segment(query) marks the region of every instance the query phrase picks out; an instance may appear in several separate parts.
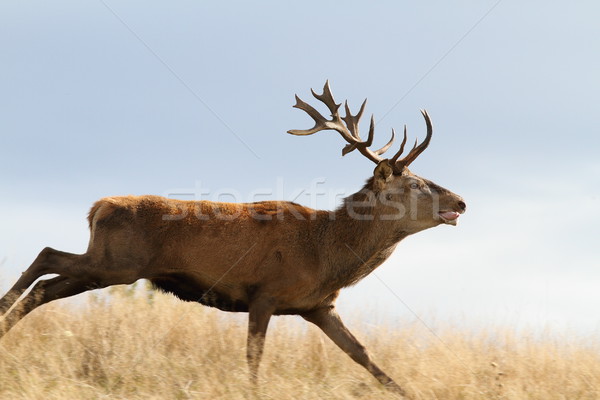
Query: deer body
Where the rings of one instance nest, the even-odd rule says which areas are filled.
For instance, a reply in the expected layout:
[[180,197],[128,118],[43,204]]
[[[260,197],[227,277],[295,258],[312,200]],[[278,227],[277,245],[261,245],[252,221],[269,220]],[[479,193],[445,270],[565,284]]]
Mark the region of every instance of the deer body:
[[[425,149],[431,136],[431,124],[427,115],[428,135],[427,140],[399,161],[406,139],[406,129],[400,151],[390,160],[378,157],[392,142],[377,151],[370,150],[374,125],[372,120],[368,141],[360,141],[357,124],[364,107],[364,102],[358,115],[352,117],[346,105],[345,127],[342,123],[327,83],[323,95],[312,94],[327,105],[332,114],[332,121],[326,120],[310,106],[298,99],[296,106],[307,112],[317,123],[310,131],[289,131],[300,136],[326,129],[337,130],[349,143],[344,152],[358,150],[377,164],[373,176],[360,191],[348,197],[338,209],[331,211],[314,210],[291,202],[226,203],[175,200],[156,196],[129,196],[103,198],[94,205],[89,213],[90,241],[86,253],[78,255],[45,248],[0,302],[0,315],[7,313],[0,325],[4,334],[30,311],[43,304],[89,290],[117,284],[130,284],[141,278],[150,280],[156,288],[174,294],[183,300],[194,301],[226,311],[249,312],[248,359],[252,380],[256,379],[269,319],[273,315],[296,314],[315,324],[343,350],[389,388],[402,394],[403,390],[372,362],[365,349],[344,326],[335,310],[335,302],[341,288],[357,283],[387,259],[401,240],[410,235],[443,223],[455,225],[458,217],[466,208],[462,198],[443,188],[410,172],[406,166]],[[45,274],[58,274],[55,278],[39,281],[14,309],[8,310],[36,280]]]
[[87,254],[97,254],[100,259],[106,248],[113,250],[110,259],[127,259],[128,264],[111,268],[126,271],[132,269],[129,257],[135,252],[133,279],[148,278],[157,288],[173,293],[184,300],[195,301],[227,311],[247,311],[251,300],[262,293],[269,293],[278,299],[276,314],[290,314],[297,310],[309,308],[311,302],[318,301],[319,293],[294,288],[314,288],[320,279],[317,244],[327,212],[313,210],[288,202],[264,202],[248,204],[172,200],[156,196],[104,198],[96,204],[90,214],[91,229],[94,233]]

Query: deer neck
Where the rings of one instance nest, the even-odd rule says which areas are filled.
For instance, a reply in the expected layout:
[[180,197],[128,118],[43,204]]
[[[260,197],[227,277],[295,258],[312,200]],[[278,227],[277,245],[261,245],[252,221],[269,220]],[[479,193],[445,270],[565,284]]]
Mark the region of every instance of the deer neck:
[[345,199],[344,204],[335,211],[324,232],[322,253],[326,262],[326,285],[330,285],[332,289],[337,289],[355,284],[371,272],[390,256],[399,241],[412,233],[404,229],[402,221],[382,218],[382,211],[376,200],[371,207],[353,207],[349,205],[364,193],[361,191]]

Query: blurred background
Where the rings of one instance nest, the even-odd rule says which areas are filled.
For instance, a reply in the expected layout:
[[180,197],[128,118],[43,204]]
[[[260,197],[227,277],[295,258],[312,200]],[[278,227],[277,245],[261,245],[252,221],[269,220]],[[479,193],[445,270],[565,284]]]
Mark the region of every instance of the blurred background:
[[345,290],[338,303],[343,316],[364,315],[364,321],[373,324],[418,321],[433,329],[441,321],[472,328],[496,324],[537,329],[555,329],[581,335],[600,335],[600,264],[598,245],[600,229],[600,108],[600,45],[599,4],[595,2],[490,1],[432,2],[245,2],[61,1],[3,1],[0,6],[0,291],[5,292],[45,245],[76,253],[85,252],[88,238],[86,215],[92,203],[103,196],[155,194],[181,198],[233,201],[285,199],[320,208],[335,208],[342,197],[359,190],[375,166],[357,152],[341,157],[342,139],[333,131],[300,138],[284,133],[289,129],[306,129],[313,123],[303,112],[292,108],[295,93],[308,102],[311,86],[319,92],[327,78],[338,101],[348,99],[353,110],[368,96],[367,113],[374,113],[377,124],[376,146],[386,144],[392,127],[399,131],[406,122],[411,140],[426,134],[419,108],[428,109],[435,127],[431,145],[410,169],[463,196],[469,208],[457,227],[444,226],[407,238],[391,258],[358,286]]

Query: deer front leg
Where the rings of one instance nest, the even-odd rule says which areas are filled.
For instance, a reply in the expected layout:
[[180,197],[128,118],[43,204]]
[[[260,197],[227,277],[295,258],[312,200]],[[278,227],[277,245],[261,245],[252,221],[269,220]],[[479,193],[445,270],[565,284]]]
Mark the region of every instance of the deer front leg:
[[337,313],[333,307],[318,309],[302,315],[303,318],[319,327],[331,340],[356,362],[365,368],[381,383],[388,389],[400,395],[405,396],[404,390],[398,385],[375,364],[372,362],[366,349],[352,334],[345,326]]
[[250,372],[250,379],[252,384],[256,385],[258,381],[258,370],[263,352],[266,333],[269,321],[275,309],[270,301],[260,299],[252,302],[249,306],[249,320],[247,344],[247,360]]

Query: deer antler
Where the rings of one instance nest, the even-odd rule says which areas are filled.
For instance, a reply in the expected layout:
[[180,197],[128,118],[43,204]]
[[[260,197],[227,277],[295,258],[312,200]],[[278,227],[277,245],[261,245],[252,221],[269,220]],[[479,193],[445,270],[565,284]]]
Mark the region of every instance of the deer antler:
[[[305,130],[289,130],[288,133],[295,135],[310,135],[323,130],[336,130],[348,143],[342,150],[342,156],[356,149],[367,158],[377,164],[385,159],[380,156],[391,147],[395,138],[395,132],[393,128],[391,138],[387,144],[378,150],[373,150],[369,148],[373,143],[375,123],[372,115],[368,135],[366,142],[362,140],[359,133],[359,122],[365,108],[367,100],[363,102],[357,114],[351,115],[347,100],[344,105],[346,115],[340,118],[339,111],[341,104],[336,104],[327,79],[321,95],[311,89],[313,96],[327,106],[331,114],[331,120],[327,119],[313,107],[296,96],[296,103],[293,107],[303,110],[316,122],[312,128]],[[419,146],[416,141],[412,150],[403,158],[398,160],[404,149],[407,139],[407,130],[404,126],[404,136],[399,151],[388,161],[394,167],[394,172],[399,173],[415,159],[429,144],[432,132],[432,127],[430,119],[426,111],[421,110],[427,124],[428,129],[426,138]]]
[[403,169],[412,163],[428,146],[432,137],[433,127],[429,116],[426,110],[420,110],[426,122],[427,128],[427,132],[426,137],[422,143],[418,145],[416,139],[414,146],[406,156],[399,160],[398,159],[403,152],[407,139],[407,128],[405,124],[404,128],[404,136],[399,150],[389,161],[393,167],[395,173],[401,173]]
[[382,162],[383,158],[379,156],[386,151],[392,145],[394,138],[394,134],[389,142],[382,148],[374,151],[368,148],[373,143],[375,125],[373,116],[371,119],[368,137],[366,141],[362,141],[359,132],[358,124],[366,105],[366,98],[359,111],[356,115],[352,115],[346,101],[345,106],[346,115],[342,118],[339,114],[339,108],[341,104],[336,104],[330,89],[328,80],[326,82],[321,95],[317,94],[311,89],[313,96],[326,105],[331,113],[332,120],[328,120],[310,105],[303,101],[296,95],[296,103],[294,107],[303,110],[315,121],[315,125],[311,128],[306,130],[289,130],[288,133],[296,135],[309,135],[324,130],[335,130],[349,143],[342,149],[342,156],[356,149],[367,158],[376,163]]

